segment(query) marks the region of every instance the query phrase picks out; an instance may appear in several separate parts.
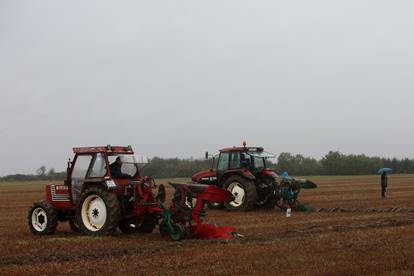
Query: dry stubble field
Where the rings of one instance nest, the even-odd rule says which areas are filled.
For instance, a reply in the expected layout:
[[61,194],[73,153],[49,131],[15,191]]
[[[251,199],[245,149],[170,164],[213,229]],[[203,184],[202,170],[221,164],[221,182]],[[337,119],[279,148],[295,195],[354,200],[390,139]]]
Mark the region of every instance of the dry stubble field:
[[[118,233],[107,237],[90,237],[72,233],[66,223],[60,224],[55,235],[42,237],[32,235],[27,228],[26,213],[32,202],[44,198],[43,186],[48,183],[0,183],[0,275],[43,274],[107,274],[178,275],[201,274],[236,275],[398,275],[414,275],[414,213],[328,212],[296,213],[288,219],[279,210],[242,213],[222,211],[210,211],[206,222],[236,227],[245,238],[230,241],[212,240],[186,240],[179,242],[163,240],[157,232],[145,235],[126,235]],[[346,208],[363,208],[414,207],[414,175],[391,175],[389,179],[389,197],[384,200],[380,199],[379,176],[367,176],[309,177],[319,185],[318,189],[302,191],[302,202],[311,204],[317,208],[341,207]],[[172,190],[168,189],[171,196]]]

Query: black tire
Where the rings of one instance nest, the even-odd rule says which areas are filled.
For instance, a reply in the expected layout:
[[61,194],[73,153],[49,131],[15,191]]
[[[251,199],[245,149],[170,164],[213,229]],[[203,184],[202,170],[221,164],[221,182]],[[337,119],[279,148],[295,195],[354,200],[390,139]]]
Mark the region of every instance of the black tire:
[[70,218],[69,223],[70,227],[73,232],[78,233],[82,233],[82,231],[77,222],[75,218],[71,219]]
[[142,233],[152,233],[156,226],[156,222],[155,218],[149,217],[150,218],[146,218],[144,221],[136,220],[130,220],[120,221],[119,226],[118,226],[121,232],[125,234]]
[[[105,235],[112,234],[118,226],[121,215],[120,203],[115,193],[107,192],[104,188],[93,186],[85,189],[80,198],[79,204],[76,211],[76,220],[82,232],[89,235]],[[107,216],[103,216],[104,221],[99,223],[98,225],[93,225],[91,216],[99,219],[99,215],[105,211]],[[95,205],[90,206],[94,200],[100,201],[100,205],[94,206]],[[91,210],[87,208],[96,208]],[[102,210],[98,210],[100,206]]]
[[137,225],[141,222],[138,221],[130,220],[121,220],[118,225],[119,229],[122,233],[127,234],[137,233],[138,231]]
[[147,219],[142,222],[142,223],[138,228],[138,232],[141,233],[152,233],[156,226],[156,220],[153,218],[147,218]]
[[[256,188],[254,181],[250,180],[238,175],[231,175],[224,183],[224,188],[232,193],[236,198],[234,201],[229,202],[225,202],[224,205],[228,210],[235,211],[245,211],[252,210],[257,197],[257,193]],[[235,185],[242,189],[244,194],[238,201],[237,194],[233,189]]]
[[261,207],[268,210],[274,209],[276,205],[276,199],[273,195],[273,197],[269,198],[266,203]]
[[267,186],[262,192],[261,197],[265,199],[264,200],[263,204],[257,206],[263,209],[270,210],[274,209],[276,205],[277,197],[276,184],[274,179],[272,178],[262,180],[266,182]]
[[32,233],[36,235],[50,235],[54,233],[58,224],[57,213],[56,208],[47,201],[43,200],[44,201],[37,202],[33,204],[28,213],[27,219],[28,219],[29,228]]
[[220,209],[224,208],[224,203],[220,202],[208,202],[207,205],[209,209]]

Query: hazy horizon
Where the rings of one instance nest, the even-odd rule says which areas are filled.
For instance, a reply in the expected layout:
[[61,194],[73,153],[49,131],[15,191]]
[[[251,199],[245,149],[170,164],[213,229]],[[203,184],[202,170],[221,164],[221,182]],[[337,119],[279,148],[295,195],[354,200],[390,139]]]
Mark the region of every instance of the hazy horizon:
[[0,140],[4,153],[0,161],[0,176],[17,173],[34,173],[42,164],[60,171],[65,169],[67,158],[72,157],[72,147],[114,144],[125,145],[131,144],[137,153],[151,157],[175,158],[202,158],[205,151],[214,152],[221,148],[241,144],[243,140],[277,154],[285,152],[320,158],[331,150],[340,152],[392,158],[414,158],[412,142],[414,130],[408,126],[410,119],[414,118],[414,77],[414,37],[412,30],[414,19],[411,14],[414,3],[407,1],[289,1],[162,1],[158,2],[136,1],[111,2],[107,1],[0,1]]

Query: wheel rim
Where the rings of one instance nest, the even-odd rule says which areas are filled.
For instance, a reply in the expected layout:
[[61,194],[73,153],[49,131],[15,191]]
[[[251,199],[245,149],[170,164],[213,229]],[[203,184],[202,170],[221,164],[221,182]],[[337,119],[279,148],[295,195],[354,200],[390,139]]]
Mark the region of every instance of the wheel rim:
[[98,231],[105,225],[107,218],[107,210],[106,205],[104,201],[100,196],[96,195],[89,195],[84,201],[82,205],[81,215],[82,217],[82,221],[85,227],[89,230],[94,232]]
[[32,225],[35,230],[39,232],[43,232],[46,228],[47,224],[47,215],[46,211],[42,208],[38,207],[39,208],[34,209],[32,213],[31,220],[32,218]]
[[237,182],[232,182],[228,187],[227,191],[231,192],[234,197],[234,200],[229,203],[230,205],[234,207],[238,207],[242,205],[244,201],[245,195],[245,191],[243,187]]

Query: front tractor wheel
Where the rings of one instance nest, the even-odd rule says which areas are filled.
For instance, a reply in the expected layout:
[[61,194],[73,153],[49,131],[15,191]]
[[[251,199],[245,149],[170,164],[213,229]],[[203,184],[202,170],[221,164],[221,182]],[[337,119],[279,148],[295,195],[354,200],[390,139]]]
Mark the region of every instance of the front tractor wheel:
[[54,206],[52,206],[48,201],[44,200],[33,204],[28,213],[28,222],[30,231],[34,234],[41,235],[49,235],[54,233],[56,229],[58,223],[57,216],[57,212]]
[[234,200],[230,202],[226,202],[224,205],[228,210],[247,211],[253,209],[254,205],[257,195],[256,187],[254,182],[238,175],[234,175],[229,177],[224,184],[224,188],[230,192],[234,196]]
[[117,227],[120,219],[121,213],[120,204],[116,194],[105,191],[103,188],[95,187],[90,187],[85,190],[81,196],[79,204],[76,213],[77,223],[83,233],[91,235],[104,235],[113,233]]

